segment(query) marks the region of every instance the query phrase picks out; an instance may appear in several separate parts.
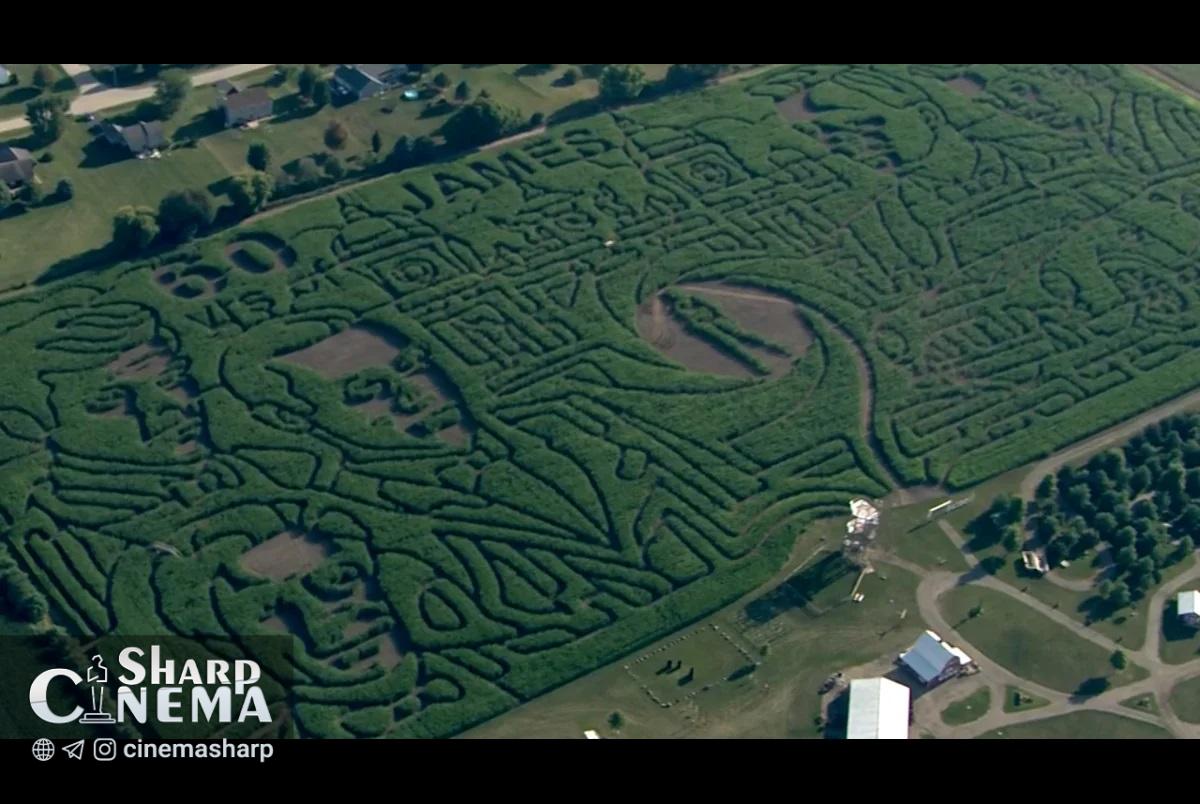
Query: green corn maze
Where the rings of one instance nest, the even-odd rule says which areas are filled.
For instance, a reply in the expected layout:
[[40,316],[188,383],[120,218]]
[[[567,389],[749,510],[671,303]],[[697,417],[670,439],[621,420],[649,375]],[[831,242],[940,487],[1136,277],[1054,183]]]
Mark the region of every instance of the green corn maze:
[[967,488],[1199,385],[1200,112],[1112,66],[796,66],[570,123],[505,149],[417,169],[276,213],[151,260],[124,264],[0,300],[0,524],[9,553],[69,632],[207,636],[290,633],[298,639],[292,709],[302,736],[450,736],[731,602],[768,578],[814,518],[846,514],[848,499],[917,484]]

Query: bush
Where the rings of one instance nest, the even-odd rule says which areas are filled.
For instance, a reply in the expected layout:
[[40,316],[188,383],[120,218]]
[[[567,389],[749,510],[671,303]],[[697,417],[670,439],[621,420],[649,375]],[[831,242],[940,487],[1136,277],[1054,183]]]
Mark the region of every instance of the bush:
[[530,118],[530,126],[535,128],[542,125],[545,119],[545,115],[541,112],[534,112]]
[[71,200],[74,196],[74,186],[72,181],[68,178],[63,178],[58,182],[55,194],[58,199],[62,201]]
[[579,71],[575,68],[572,67],[567,69],[563,74],[558,82],[565,86],[572,86],[576,84],[579,78]]
[[145,249],[159,233],[159,227],[154,211],[149,208],[127,206],[119,209],[114,218],[112,243],[118,252],[124,254],[136,253]]
[[248,147],[247,154],[247,163],[257,171],[267,171],[271,163],[271,153],[269,148],[264,142],[255,142]]
[[50,163],[54,161],[54,155],[52,151],[47,150],[37,159],[41,163]]
[[326,175],[335,180],[342,178],[345,174],[345,168],[340,159],[336,156],[331,154],[326,159],[323,166],[323,170]]
[[646,84],[645,76],[641,68],[636,65],[607,65],[599,76],[599,97],[603,103],[617,103],[626,102],[637,98],[643,90]]
[[340,149],[344,147],[349,135],[348,131],[344,124],[339,121],[334,120],[329,123],[325,130],[324,137],[324,141],[327,146],[332,149]]
[[455,113],[442,127],[442,133],[446,139],[448,146],[454,149],[464,149],[490,142],[512,132],[517,126],[518,116],[515,111],[487,98],[481,96]]
[[209,195],[202,190],[184,190],[168,194],[160,203],[158,215],[158,225],[164,237],[170,240],[184,241],[189,240],[208,227],[213,220],[213,210]]

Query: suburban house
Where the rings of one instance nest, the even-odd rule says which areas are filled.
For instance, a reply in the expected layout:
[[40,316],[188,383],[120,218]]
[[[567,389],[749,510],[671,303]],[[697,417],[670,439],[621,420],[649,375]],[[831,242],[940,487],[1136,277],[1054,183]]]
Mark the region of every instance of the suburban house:
[[406,73],[407,69],[405,65],[380,64],[362,64],[352,65],[342,64],[335,70],[332,81],[333,87],[338,94],[347,95],[359,100],[376,95],[397,84]]
[[1179,618],[1184,624],[1195,627],[1200,627],[1200,591],[1191,590],[1178,593],[1177,601],[1177,613]]
[[850,684],[850,694],[847,739],[907,739],[910,717],[910,692],[908,687],[885,678],[853,679]]
[[910,669],[924,685],[931,686],[958,675],[966,668],[973,665],[973,661],[966,653],[942,640],[935,632],[927,630],[919,638],[912,648],[900,655],[900,662]]
[[10,187],[16,187],[32,182],[36,163],[30,152],[24,149],[0,145],[0,181]]
[[232,92],[225,95],[221,103],[225,116],[226,127],[230,127],[269,117],[273,114],[273,100],[267,91],[259,86],[244,90],[238,90],[235,86]]
[[167,140],[162,123],[157,121],[141,122],[128,126],[120,126],[111,122],[106,121],[99,124],[99,136],[111,145],[125,149],[135,156],[152,152],[166,146]]

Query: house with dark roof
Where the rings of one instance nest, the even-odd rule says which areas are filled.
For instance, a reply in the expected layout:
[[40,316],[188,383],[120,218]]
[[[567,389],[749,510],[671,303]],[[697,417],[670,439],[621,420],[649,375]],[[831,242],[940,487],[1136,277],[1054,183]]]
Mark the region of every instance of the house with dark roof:
[[245,90],[235,90],[224,97],[221,104],[224,111],[226,126],[231,127],[255,120],[270,117],[273,113],[273,100],[267,91],[261,87],[255,87]]
[[385,64],[342,64],[335,70],[332,81],[334,90],[339,94],[359,100],[379,94],[399,83],[406,73],[407,69],[405,65]]
[[11,188],[31,183],[33,179],[36,162],[30,153],[24,149],[0,145],[0,181]]
[[162,123],[157,121],[141,122],[128,126],[120,126],[107,120],[99,124],[99,136],[111,145],[123,148],[136,156],[162,148],[167,145],[167,139]]

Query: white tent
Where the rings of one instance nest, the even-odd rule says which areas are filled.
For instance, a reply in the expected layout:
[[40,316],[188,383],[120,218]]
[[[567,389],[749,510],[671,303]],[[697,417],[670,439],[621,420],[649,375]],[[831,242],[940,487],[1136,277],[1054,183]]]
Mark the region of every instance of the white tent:
[[908,688],[885,678],[870,678],[851,681],[847,739],[908,739],[910,693]]

